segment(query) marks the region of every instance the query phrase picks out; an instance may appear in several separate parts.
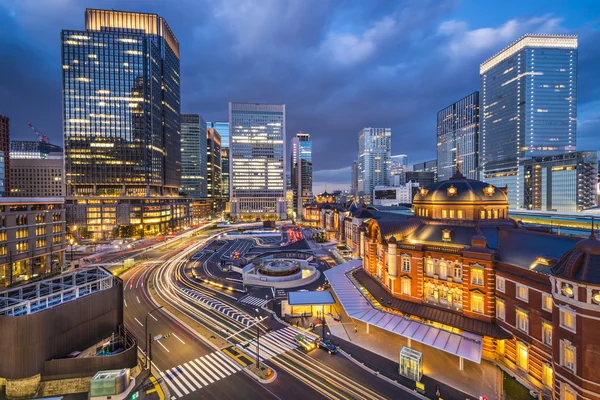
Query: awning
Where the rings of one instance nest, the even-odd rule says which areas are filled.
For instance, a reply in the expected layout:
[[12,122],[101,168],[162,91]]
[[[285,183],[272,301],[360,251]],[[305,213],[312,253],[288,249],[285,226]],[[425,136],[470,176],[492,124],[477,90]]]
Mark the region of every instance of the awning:
[[326,305],[335,304],[335,300],[329,291],[295,291],[293,292],[288,292],[288,303],[290,306],[303,305]]
[[482,337],[473,334],[463,335],[454,333],[401,316],[382,311],[373,307],[360,291],[348,278],[345,274],[349,271],[362,266],[362,260],[353,260],[328,270],[325,274],[345,312],[352,318],[372,325],[396,334],[477,363],[481,363],[482,347]]

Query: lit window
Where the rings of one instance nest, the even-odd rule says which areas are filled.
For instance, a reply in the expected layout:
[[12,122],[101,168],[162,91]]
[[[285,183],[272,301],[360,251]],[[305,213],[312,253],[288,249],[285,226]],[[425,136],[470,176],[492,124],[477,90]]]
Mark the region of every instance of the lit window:
[[485,219],[486,213],[485,215],[485,210],[481,210],[480,213],[480,219]]
[[505,304],[503,300],[497,299],[496,313],[496,317],[501,320],[504,321],[505,319]]
[[547,321],[542,321],[542,339],[543,343],[549,346],[552,346],[552,325]]
[[461,264],[457,263],[455,264],[454,265],[454,272],[453,276],[454,280],[461,280],[462,278],[462,268]]
[[497,353],[504,356],[505,354],[505,340],[497,340],[497,345],[496,349]]
[[505,292],[505,278],[501,277],[497,276],[499,277],[496,277],[496,282],[497,290],[501,292]]
[[411,261],[410,257],[402,257],[402,272],[410,272]]
[[483,286],[483,270],[484,269],[480,268],[471,267],[471,284],[481,286]]
[[543,374],[542,379],[545,386],[552,387],[553,385],[553,370],[550,364],[543,364]]
[[520,284],[516,284],[516,297],[521,300],[527,302],[528,302],[528,288],[525,286]]
[[434,273],[434,269],[433,260],[429,259],[426,262],[426,274],[432,276]]
[[571,331],[574,332],[576,331],[575,319],[575,314],[572,312],[561,308],[560,311],[560,325],[561,327]]
[[560,399],[563,400],[577,400],[577,396],[575,392],[568,384],[562,383],[561,384],[561,390]]
[[552,298],[550,295],[543,293],[542,296],[542,309],[548,311],[552,311]]
[[517,366],[525,370],[528,370],[528,349],[526,345],[518,341],[517,346]]
[[464,214],[463,210],[458,210],[457,213],[457,217],[458,219],[462,219],[464,218]]
[[401,281],[401,290],[403,295],[411,296],[411,280],[407,278],[402,278]]
[[447,278],[447,263],[444,261],[440,261],[438,265],[439,273],[439,278],[443,280],[446,280]]
[[471,310],[474,312],[483,314],[484,312],[484,299],[483,295],[475,293],[471,293]]
[[573,372],[575,372],[576,368],[576,349],[570,342],[565,340],[561,340],[561,365]]
[[447,213],[448,214],[447,210],[443,209],[445,210],[442,210],[442,218],[447,219],[445,218],[449,218],[448,217]]
[[529,324],[528,315],[525,311],[518,309],[516,311],[516,327],[520,330],[526,333],[530,332],[529,331]]
[[455,210],[449,210],[449,215],[450,219],[454,219],[455,217]]

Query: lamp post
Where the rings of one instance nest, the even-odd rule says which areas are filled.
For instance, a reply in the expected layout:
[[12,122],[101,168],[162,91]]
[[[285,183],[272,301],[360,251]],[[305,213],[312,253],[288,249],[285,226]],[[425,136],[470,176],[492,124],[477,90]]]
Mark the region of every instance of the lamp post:
[[139,226],[141,238],[144,238],[144,228],[143,224],[140,224]]
[[145,319],[145,335],[146,345],[145,347],[146,351],[145,368],[148,368],[149,363],[149,359],[151,362],[151,355],[149,350],[148,329],[148,317],[154,312],[164,307],[162,305],[156,307],[146,314]]
[[74,240],[72,237],[70,240],[70,260],[72,264],[73,262],[73,248]]
[[[260,368],[260,324],[258,323],[256,324],[257,330],[257,368]],[[258,308],[254,310],[257,312],[257,319],[260,320],[260,312]]]

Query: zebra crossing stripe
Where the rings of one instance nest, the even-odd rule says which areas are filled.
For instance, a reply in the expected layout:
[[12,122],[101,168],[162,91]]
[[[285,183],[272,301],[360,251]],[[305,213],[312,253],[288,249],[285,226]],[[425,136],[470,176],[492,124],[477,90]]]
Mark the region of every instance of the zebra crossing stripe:
[[185,372],[180,366],[173,368],[176,369],[179,373],[178,378],[182,381],[190,388],[192,392],[196,390],[192,384],[190,382]]
[[[215,369],[212,371],[221,376],[221,378],[224,378],[229,375],[229,373],[225,374],[219,369]],[[215,360],[213,359],[211,354],[207,354],[206,357],[206,358],[214,363],[219,364],[219,360]]]
[[207,385],[212,382],[208,376],[206,374],[194,361],[190,361],[189,364],[203,377],[201,378],[203,382],[208,382],[204,384]]
[[183,366],[187,368],[190,372],[194,376],[203,384],[201,385],[196,382],[197,385],[201,387],[203,385],[205,386],[209,384],[203,379],[199,376],[195,369],[193,369],[191,365],[188,363],[184,363]]
[[218,378],[217,376],[213,370],[211,370],[210,366],[207,362],[206,359],[201,358],[197,359],[196,360],[197,363],[202,365],[203,367],[214,379],[216,381],[220,380],[219,376]]
[[175,386],[175,384],[186,394],[190,393],[186,386],[184,385],[179,381],[177,376],[171,371],[173,370],[167,370],[166,372],[170,379],[169,383],[170,382],[172,386]]
[[173,390],[177,396],[182,397],[183,395],[179,389],[174,385],[165,373],[161,373],[163,380],[163,381],[168,383],[169,388]]
[[240,370],[241,368],[235,363],[231,359],[221,352],[216,352],[216,356],[220,357],[224,362],[226,367],[230,369],[232,373],[234,373]]

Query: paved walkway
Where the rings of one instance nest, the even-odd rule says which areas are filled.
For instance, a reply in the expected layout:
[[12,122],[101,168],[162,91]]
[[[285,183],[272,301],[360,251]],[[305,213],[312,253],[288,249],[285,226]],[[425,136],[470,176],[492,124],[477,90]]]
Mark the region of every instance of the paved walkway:
[[[485,396],[490,400],[497,399],[497,387],[500,377],[498,370],[491,362],[484,360],[479,364],[464,360],[464,371],[459,371],[459,361],[458,357],[413,341],[411,347],[423,353],[423,370],[424,376],[422,381],[428,394],[435,394],[437,384],[440,388],[441,398],[461,400]],[[359,321],[353,321],[346,315],[342,307],[338,303],[335,307],[337,313],[341,314],[341,321],[337,322],[333,318],[326,316],[327,325],[335,342],[340,342],[340,347],[365,363],[378,366],[387,375],[392,374],[398,380],[404,379],[398,374],[399,353],[403,345],[408,345],[406,338],[375,327],[369,326],[370,333],[366,333],[366,324]],[[414,388],[414,383],[407,380],[410,385]]]

